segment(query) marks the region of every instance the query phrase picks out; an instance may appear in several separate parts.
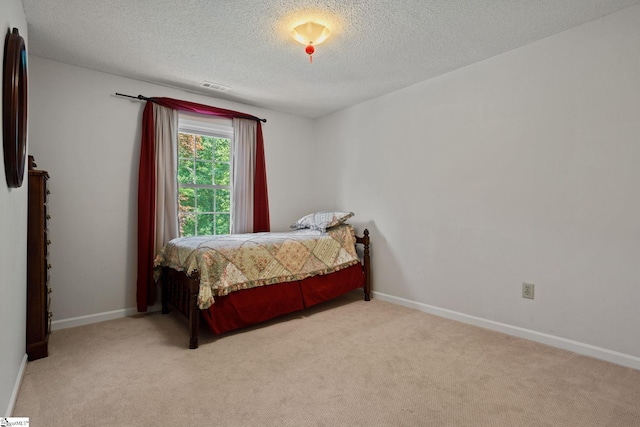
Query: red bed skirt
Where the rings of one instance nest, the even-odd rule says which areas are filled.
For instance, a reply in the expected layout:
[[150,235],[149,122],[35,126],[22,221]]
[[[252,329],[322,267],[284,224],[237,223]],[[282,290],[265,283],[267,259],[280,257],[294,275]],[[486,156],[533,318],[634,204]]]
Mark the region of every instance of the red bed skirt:
[[330,274],[314,276],[300,281],[287,282],[265,286],[234,292],[222,297],[215,297],[215,303],[208,310],[201,310],[204,319],[214,333],[221,334],[236,329],[268,320],[286,314],[300,310],[337,297],[364,285],[364,274],[360,263]]

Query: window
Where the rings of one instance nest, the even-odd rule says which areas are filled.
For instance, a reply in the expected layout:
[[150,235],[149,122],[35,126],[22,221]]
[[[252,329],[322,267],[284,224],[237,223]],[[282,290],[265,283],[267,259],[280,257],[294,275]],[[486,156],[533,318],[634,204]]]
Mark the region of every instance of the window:
[[232,185],[231,181],[232,165],[232,142],[233,132],[231,120],[195,117],[181,113],[179,117],[178,144],[178,185],[179,189],[178,200],[179,231],[181,236],[221,234],[229,234],[230,230],[232,209]]

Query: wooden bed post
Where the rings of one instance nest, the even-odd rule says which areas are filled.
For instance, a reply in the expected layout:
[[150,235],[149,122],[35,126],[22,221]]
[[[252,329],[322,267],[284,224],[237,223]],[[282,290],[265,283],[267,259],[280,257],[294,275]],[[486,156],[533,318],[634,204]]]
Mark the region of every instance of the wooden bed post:
[[197,303],[199,291],[200,282],[198,274],[197,278],[189,277],[189,308],[188,319],[190,339],[189,346],[190,349],[197,349],[199,344],[198,341],[200,317],[200,310]]
[[169,288],[168,283],[169,279],[168,277],[169,271],[168,267],[163,267],[163,271],[161,279],[160,278],[161,284],[161,297],[162,311],[161,309],[162,314],[168,314],[169,312],[168,304],[169,298]]
[[370,243],[369,232],[366,228],[363,233],[365,236],[361,237],[356,236],[356,243],[363,244],[364,248],[363,263],[363,268],[365,277],[364,288],[364,301],[370,301],[371,285],[370,255],[369,247]]

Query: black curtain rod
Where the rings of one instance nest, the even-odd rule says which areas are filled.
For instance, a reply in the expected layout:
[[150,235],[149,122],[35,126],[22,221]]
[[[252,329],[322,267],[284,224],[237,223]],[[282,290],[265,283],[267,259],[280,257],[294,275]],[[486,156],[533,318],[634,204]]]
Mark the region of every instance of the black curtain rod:
[[141,95],[135,96],[118,93],[117,93],[114,95],[125,97],[141,100],[148,100],[150,99]]
[[[134,96],[125,94],[117,93],[116,91],[115,95],[117,96],[126,97],[139,100],[144,101],[152,100],[154,98],[149,98],[142,95]],[[267,122],[267,119],[263,119],[255,117],[257,118],[254,119],[265,123]]]

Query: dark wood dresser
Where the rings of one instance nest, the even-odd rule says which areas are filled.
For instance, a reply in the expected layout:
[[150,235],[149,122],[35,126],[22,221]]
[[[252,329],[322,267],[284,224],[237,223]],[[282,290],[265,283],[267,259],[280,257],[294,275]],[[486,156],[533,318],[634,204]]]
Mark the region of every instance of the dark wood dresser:
[[48,247],[50,243],[48,239],[48,222],[50,218],[47,205],[49,192],[47,188],[47,181],[49,177],[47,171],[37,170],[33,157],[29,155],[28,168],[28,227],[27,250],[27,293],[26,350],[29,360],[41,359],[48,356],[48,340],[52,315],[49,309],[50,302],[49,271],[51,266],[48,260]]

